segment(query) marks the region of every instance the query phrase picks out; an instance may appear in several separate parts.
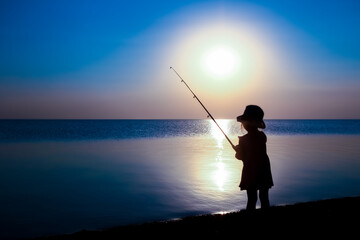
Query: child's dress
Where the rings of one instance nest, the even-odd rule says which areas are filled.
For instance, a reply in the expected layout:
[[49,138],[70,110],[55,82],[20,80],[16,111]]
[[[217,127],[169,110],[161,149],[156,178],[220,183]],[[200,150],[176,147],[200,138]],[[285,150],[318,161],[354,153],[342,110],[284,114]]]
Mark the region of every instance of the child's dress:
[[270,188],[274,185],[273,182],[271,171],[269,158],[266,151],[266,144],[267,138],[265,134],[260,131],[249,133],[239,138],[239,145],[235,147],[237,148],[236,158],[243,161],[243,167],[240,185],[239,186],[241,190],[253,190],[266,189]]

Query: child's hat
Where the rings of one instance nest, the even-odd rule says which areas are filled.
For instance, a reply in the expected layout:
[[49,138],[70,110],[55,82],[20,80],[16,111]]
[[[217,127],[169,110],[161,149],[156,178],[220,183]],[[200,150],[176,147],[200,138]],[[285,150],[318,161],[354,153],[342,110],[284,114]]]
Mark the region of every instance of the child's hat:
[[257,127],[260,128],[264,129],[266,127],[264,121],[263,122],[264,113],[262,109],[259,106],[255,105],[248,105],[245,110],[243,114],[237,117],[237,121],[240,122],[246,121],[250,121],[257,124]]

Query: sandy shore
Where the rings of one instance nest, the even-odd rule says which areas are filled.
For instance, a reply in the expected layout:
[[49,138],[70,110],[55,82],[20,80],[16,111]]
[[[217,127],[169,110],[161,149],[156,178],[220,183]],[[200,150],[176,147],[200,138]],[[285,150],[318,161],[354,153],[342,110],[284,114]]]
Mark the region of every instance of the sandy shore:
[[176,237],[194,238],[195,237],[220,237],[229,236],[238,238],[247,237],[279,237],[292,239],[295,238],[322,237],[320,238],[338,236],[342,237],[358,236],[360,209],[360,197],[348,197],[350,198],[333,199],[282,206],[275,206],[265,211],[259,210],[252,212],[241,211],[220,215],[206,215],[187,217],[180,220],[148,223],[139,225],[123,226],[113,228],[99,231],[81,231],[77,233],[43,238],[37,239],[48,239],[52,240],[63,239],[125,239],[137,237],[154,237],[157,239],[170,239]]

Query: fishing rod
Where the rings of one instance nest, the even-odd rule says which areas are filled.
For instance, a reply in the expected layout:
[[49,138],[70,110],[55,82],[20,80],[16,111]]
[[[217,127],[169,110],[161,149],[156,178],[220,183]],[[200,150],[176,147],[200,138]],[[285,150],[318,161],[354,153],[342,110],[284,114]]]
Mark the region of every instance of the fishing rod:
[[207,113],[208,115],[208,117],[210,117],[221,131],[225,137],[232,147],[234,149],[235,149],[235,145],[233,144],[229,138],[222,129],[211,114],[207,109],[196,95],[191,89],[187,83],[185,81],[178,73],[173,67],[170,67],[181,80],[181,82],[185,84],[185,85],[190,91],[193,95],[193,99],[194,97],[200,104]]

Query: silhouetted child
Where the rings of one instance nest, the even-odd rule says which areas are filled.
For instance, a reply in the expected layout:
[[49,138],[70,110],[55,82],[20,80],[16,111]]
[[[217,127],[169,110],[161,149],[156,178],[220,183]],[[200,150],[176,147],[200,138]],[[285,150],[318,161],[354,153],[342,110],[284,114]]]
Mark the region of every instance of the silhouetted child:
[[263,120],[264,114],[263,110],[259,106],[253,105],[248,105],[242,115],[237,117],[237,121],[240,122],[247,132],[247,134],[239,138],[239,145],[235,146],[236,153],[235,157],[238,159],[243,161],[243,167],[240,185],[239,184],[240,190],[246,190],[248,199],[246,210],[253,210],[256,208],[257,196],[257,192],[259,189],[259,196],[262,209],[270,207],[268,192],[273,185],[273,181],[271,171],[269,158],[266,151],[266,146],[267,136],[258,128],[265,129],[265,124]]

